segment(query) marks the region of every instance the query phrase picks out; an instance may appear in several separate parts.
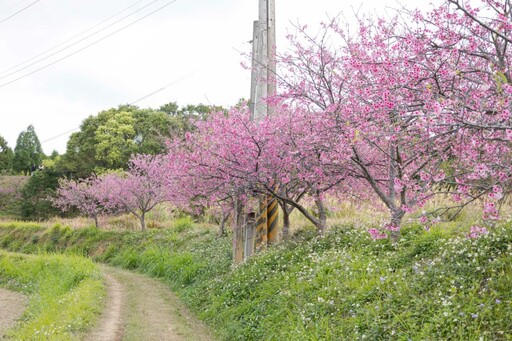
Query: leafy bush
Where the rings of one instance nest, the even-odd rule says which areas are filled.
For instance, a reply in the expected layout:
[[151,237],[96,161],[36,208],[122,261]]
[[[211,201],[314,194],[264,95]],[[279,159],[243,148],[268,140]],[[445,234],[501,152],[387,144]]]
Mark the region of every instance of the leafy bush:
[[180,218],[179,218],[174,221],[173,228],[177,232],[182,232],[184,231],[192,228],[194,223],[191,217],[189,216],[185,216]]
[[49,198],[55,194],[56,189],[58,186],[58,174],[52,171],[46,170],[41,170],[33,173],[23,189],[22,192],[21,215],[23,219],[32,220],[43,220],[59,214],[59,212],[52,204]]

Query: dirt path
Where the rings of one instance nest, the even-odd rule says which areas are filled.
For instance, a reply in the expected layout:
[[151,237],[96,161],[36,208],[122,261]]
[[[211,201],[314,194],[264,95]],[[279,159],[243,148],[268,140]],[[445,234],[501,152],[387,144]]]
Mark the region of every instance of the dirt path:
[[102,266],[102,270],[104,274],[108,288],[108,293],[105,311],[98,324],[86,340],[138,340],[178,341],[185,340],[214,340],[205,325],[190,314],[181,301],[161,282],[138,274],[110,267]]
[[22,314],[26,307],[27,301],[26,296],[17,292],[12,291],[0,288],[0,338],[2,338],[7,330],[8,329],[13,326],[14,322],[21,317]]
[[104,277],[108,289],[104,312],[98,324],[91,333],[87,336],[86,340],[95,341],[121,340],[122,338],[123,327],[122,322],[122,311],[124,298],[123,287],[116,278],[104,271]]

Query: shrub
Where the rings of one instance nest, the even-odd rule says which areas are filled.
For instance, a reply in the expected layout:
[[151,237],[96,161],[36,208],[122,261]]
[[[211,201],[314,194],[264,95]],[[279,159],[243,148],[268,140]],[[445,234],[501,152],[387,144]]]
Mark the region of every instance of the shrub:
[[192,228],[194,223],[191,217],[190,216],[186,216],[176,219],[172,227],[176,232],[182,232],[184,231]]
[[33,174],[23,188],[22,192],[21,215],[23,219],[32,220],[44,220],[59,214],[59,210],[54,207],[49,199],[49,197],[53,196],[58,186],[58,174],[52,171],[45,170],[41,170],[33,173]]

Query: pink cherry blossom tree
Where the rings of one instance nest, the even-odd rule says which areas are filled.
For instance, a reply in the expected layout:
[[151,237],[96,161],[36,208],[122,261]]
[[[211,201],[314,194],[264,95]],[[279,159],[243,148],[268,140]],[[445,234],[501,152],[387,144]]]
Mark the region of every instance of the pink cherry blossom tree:
[[[265,131],[269,131],[271,137],[262,159],[262,167],[273,182],[261,183],[265,191],[278,199],[282,208],[283,216],[284,234],[287,230],[289,223],[289,215],[292,209],[296,209],[315,225],[320,233],[324,233],[326,226],[326,208],[324,202],[325,195],[346,185],[348,176],[346,165],[346,158],[332,158],[332,147],[341,142],[338,135],[332,134],[332,130],[321,116],[313,116],[306,112],[301,112],[298,107],[293,110],[285,105],[280,105],[275,108],[276,116],[269,118]],[[302,204],[302,199],[306,196],[312,198],[317,212],[313,213]]]
[[[169,159],[184,163],[180,168],[186,170],[180,178],[190,185],[187,191],[191,198],[201,198],[207,201],[223,201],[233,199],[235,192],[239,200],[246,201],[249,197],[259,195],[269,195],[278,199],[284,209],[285,231],[290,223],[287,218],[292,209],[297,209],[323,233],[327,217],[322,199],[326,192],[337,186],[345,179],[346,175],[340,171],[341,167],[331,167],[332,160],[325,156],[330,145],[326,144],[329,139],[329,135],[312,135],[318,122],[296,112],[287,112],[285,107],[278,108],[280,113],[274,117],[267,118],[258,122],[251,121],[247,108],[232,108],[228,115],[224,113],[213,114],[209,119],[198,123],[196,131],[188,136],[180,152],[171,151]],[[313,214],[299,202],[306,194],[314,198],[317,214]]]
[[[280,78],[281,86],[286,90],[277,97],[284,98],[294,111],[307,113],[318,122],[310,137],[320,139],[325,143],[333,142],[325,149],[325,158],[332,160],[331,167],[338,166],[340,171],[350,177],[347,181],[353,194],[376,198],[390,210],[390,221],[387,227],[395,236],[405,212],[421,204],[431,196],[436,183],[434,176],[442,171],[443,162],[452,156],[453,128],[449,125],[433,125],[439,118],[438,102],[440,92],[430,86],[437,76],[442,61],[429,61],[429,67],[422,66],[427,57],[416,50],[423,42],[412,41],[415,35],[400,37],[398,20],[360,21],[357,36],[350,36],[334,21],[324,26],[321,34],[314,37],[308,35],[304,29],[299,29],[304,39],[292,37],[293,51],[279,58],[285,72]],[[334,138],[326,138],[325,129],[329,131]]]
[[100,185],[101,181],[96,177],[92,177],[82,180],[71,180],[63,179],[59,180],[59,186],[56,197],[52,200],[54,205],[64,211],[74,208],[78,209],[83,214],[94,219],[95,226],[99,227],[98,219],[100,215],[105,213],[108,211],[104,203],[104,193]]
[[457,158],[451,163],[452,173],[456,175],[450,180],[458,189],[453,198],[462,203],[484,198],[484,218],[497,217],[496,203],[511,190],[512,171],[510,166],[512,151],[512,130],[511,99],[512,90],[510,69],[511,55],[509,50],[512,34],[511,2],[507,1],[474,0],[470,1],[448,0],[428,13],[407,12],[415,22],[424,42],[424,51],[431,57],[444,60],[443,71],[436,79],[452,85],[440,94],[439,106],[445,119],[436,124],[449,124],[458,129],[457,139],[453,149]]
[[101,177],[101,181],[98,185],[101,187],[104,194],[103,203],[108,209],[122,209],[131,213],[139,219],[141,228],[144,232],[146,228],[145,218],[147,213],[151,211],[157,204],[170,200],[173,196],[173,189],[169,186],[171,177],[169,175],[164,156],[138,155],[131,158],[127,172],[121,175],[112,173]]

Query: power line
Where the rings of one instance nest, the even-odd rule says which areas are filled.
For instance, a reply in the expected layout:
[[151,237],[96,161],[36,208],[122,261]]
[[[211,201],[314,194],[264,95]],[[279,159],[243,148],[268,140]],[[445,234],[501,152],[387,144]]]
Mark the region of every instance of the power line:
[[40,142],[43,143],[44,143],[55,139],[66,135],[78,129],[80,129],[80,127],[75,127],[77,128],[74,128],[65,132],[59,134],[50,138],[46,139]]
[[1,24],[13,17],[27,9],[35,4],[41,0],[37,0],[24,7],[16,12],[5,18],[1,20],[0,19],[0,24]]
[[173,81],[154,91],[128,104],[133,105],[135,104],[164,90],[168,87],[177,83],[189,77],[198,71],[200,68],[197,69]]
[[[120,14],[133,7],[144,0],[138,0],[138,1],[118,12],[117,12],[99,23],[81,32],[62,42],[40,53],[35,56],[24,61],[18,64],[1,71],[0,70],[0,75],[25,64],[57,48],[94,29],[97,27],[102,25]],[[20,71],[22,70],[17,70]]]
[[[129,17],[137,13],[151,5],[161,0],[154,0],[142,7],[124,16],[103,28],[92,33],[79,40],[60,49],[52,53],[29,64],[5,75],[0,77],[0,80],[6,78],[10,76],[26,69],[36,64],[60,53],[68,49],[73,46],[74,46],[103,31],[107,29]],[[24,61],[21,65],[25,63]],[[119,32],[115,31],[114,33]],[[111,36],[107,35],[106,37]],[[87,47],[91,45],[85,46]],[[31,58],[33,59],[37,57]],[[127,27],[131,25],[126,26]]]
[[8,7],[0,12],[0,14],[8,13],[9,12],[17,7],[18,7],[22,4],[27,2],[30,0],[22,0],[13,5]]
[[[203,67],[201,67],[171,82],[166,84],[157,90],[153,91],[142,97],[134,101],[129,103],[129,105],[133,105],[145,99],[154,95],[159,92],[164,90],[168,87],[177,83],[189,77],[195,73],[202,68]],[[41,141],[41,143],[44,143],[55,139],[64,136],[69,133],[74,131],[80,129],[80,127],[76,127],[67,131]]]
[[4,87],[15,82],[19,80],[27,77],[37,72],[47,68],[80,52],[86,49],[119,32],[124,29],[129,27],[151,15],[176,2],[178,0],[173,0],[158,8],[136,20],[105,36],[63,57],[58,59],[51,63],[39,68],[32,71],[26,74],[8,82],[0,85],[0,88]]

